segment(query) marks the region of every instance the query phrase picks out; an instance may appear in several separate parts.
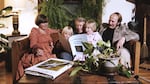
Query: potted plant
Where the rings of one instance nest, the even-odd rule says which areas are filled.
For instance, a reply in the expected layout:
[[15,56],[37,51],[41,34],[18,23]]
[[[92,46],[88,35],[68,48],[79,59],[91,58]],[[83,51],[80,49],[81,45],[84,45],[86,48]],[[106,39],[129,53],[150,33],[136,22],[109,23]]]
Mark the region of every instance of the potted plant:
[[[79,0],[79,2],[76,7],[73,6],[69,7],[65,4],[65,0],[43,0],[45,1],[40,2],[38,6],[39,10],[40,15],[41,14],[46,14],[44,15],[48,16],[49,23],[49,27],[52,28],[60,29],[67,25],[73,20],[77,17],[83,17],[87,19],[91,19],[91,18],[95,20],[99,24],[101,24],[102,14],[102,10],[106,3],[106,1],[104,0]],[[73,0],[69,0],[70,2],[73,2]],[[68,4],[71,5],[73,4]],[[67,2],[68,0],[66,0]],[[73,5],[75,5],[74,3]]]
[[97,46],[95,48],[92,44],[87,42],[83,42],[84,48],[85,46],[84,54],[86,55],[85,57],[85,61],[81,63],[82,62],[75,62],[76,66],[74,70],[71,72],[70,76],[73,76],[78,73],[77,72],[81,70],[84,71],[91,73],[93,73],[105,75],[114,75],[119,72],[119,75],[121,72],[121,74],[126,76],[129,77],[131,76],[131,74],[128,69],[123,66],[124,65],[119,64],[119,60],[120,56],[115,48],[111,47],[111,45],[110,41],[106,42],[102,41],[98,41],[100,42],[97,42]]
[[39,4],[39,9],[40,9],[39,13],[41,14],[45,14],[48,18],[49,22],[48,20],[49,24],[49,26],[50,28],[61,29],[65,26],[69,24],[69,22],[73,19],[71,18],[75,16],[74,15],[70,10],[70,9],[66,7],[63,3],[64,3],[64,0],[47,0],[43,1],[43,2]]
[[102,63],[99,71],[106,74],[115,74],[117,71],[117,67],[119,63],[119,60],[120,56],[118,52],[117,54],[117,50],[115,48],[111,47],[110,42],[109,40],[107,43],[103,41],[99,41],[97,44],[97,46],[96,50],[100,51],[99,55],[98,53],[97,56],[100,61],[102,61]]
[[[6,38],[8,37],[4,36],[6,35],[0,34],[0,53],[5,52],[10,48],[6,45],[8,45],[8,40]],[[12,6],[8,6],[0,10],[0,19],[3,18],[7,18],[14,15],[11,14],[12,10]],[[0,23],[0,28],[3,28],[5,25],[2,23]]]
[[0,53],[7,52],[8,49],[10,49],[8,46],[8,40],[6,38],[8,37],[4,36],[6,35],[0,34]]
[[91,19],[91,18],[95,20],[98,24],[99,26],[101,24],[102,18],[103,7],[105,6],[107,1],[103,0],[82,0],[82,2],[81,6],[78,11],[79,11],[78,15],[79,15],[86,18],[87,19]]
[[[3,18],[7,18],[13,15],[9,13],[13,12],[12,11],[12,6],[8,6],[0,10],[0,19]],[[0,23],[0,28],[4,27],[5,25],[2,23]]]

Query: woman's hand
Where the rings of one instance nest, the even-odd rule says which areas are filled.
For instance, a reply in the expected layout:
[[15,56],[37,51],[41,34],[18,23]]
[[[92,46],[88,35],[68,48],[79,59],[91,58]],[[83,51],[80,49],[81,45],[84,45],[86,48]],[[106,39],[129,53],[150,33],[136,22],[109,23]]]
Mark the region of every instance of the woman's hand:
[[122,37],[117,43],[116,47],[117,49],[118,50],[123,47],[123,46],[125,42],[125,37]]
[[37,49],[36,55],[39,56],[45,55],[44,54],[44,53],[42,49]]
[[54,48],[53,42],[50,42],[51,49],[52,48]]

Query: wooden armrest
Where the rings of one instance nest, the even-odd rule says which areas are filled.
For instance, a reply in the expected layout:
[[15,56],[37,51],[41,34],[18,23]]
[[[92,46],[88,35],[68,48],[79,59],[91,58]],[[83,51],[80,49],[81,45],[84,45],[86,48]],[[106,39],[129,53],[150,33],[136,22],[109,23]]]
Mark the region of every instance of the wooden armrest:
[[132,71],[133,69],[134,73],[134,74],[138,74],[139,70],[140,58],[140,51],[141,45],[139,41],[137,40],[131,40],[129,41],[124,45],[129,51],[131,55]]
[[135,60],[134,64],[135,62],[134,67],[134,74],[138,74],[139,72],[140,59],[140,51],[141,45],[139,41],[136,41],[135,44]]
[[131,40],[128,42],[132,45],[133,45],[137,42],[140,42],[137,40]]
[[12,42],[12,70],[13,82],[15,80],[16,76],[17,67],[19,62],[19,61],[23,55],[23,54],[29,50],[29,38],[28,37],[24,37],[24,38],[17,39]]

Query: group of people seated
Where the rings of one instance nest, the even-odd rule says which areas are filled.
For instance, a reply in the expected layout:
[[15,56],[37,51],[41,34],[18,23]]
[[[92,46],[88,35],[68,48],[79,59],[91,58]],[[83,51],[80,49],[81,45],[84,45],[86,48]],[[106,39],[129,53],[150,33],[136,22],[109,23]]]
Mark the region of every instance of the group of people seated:
[[[16,80],[23,76],[24,72],[24,68],[26,68],[33,65],[45,60],[49,58],[59,58],[73,61],[74,59],[74,58],[71,51],[70,46],[66,45],[67,43],[68,45],[68,40],[72,35],[79,34],[87,34],[87,41],[95,46],[96,46],[96,43],[101,40],[106,41],[104,42],[110,41],[112,46],[114,46],[120,53],[120,62],[125,66],[129,66],[130,68],[130,55],[129,51],[125,48],[124,49],[124,44],[129,41],[132,40],[139,40],[139,35],[136,33],[130,30],[127,25],[125,25],[121,24],[122,18],[121,14],[117,12],[115,12],[110,15],[108,23],[103,24],[97,27],[97,22],[91,19],[87,20],[82,17],[80,17],[76,18],[73,22],[74,26],[72,26],[72,24],[64,27],[61,32],[58,30],[53,29],[48,27],[48,20],[46,16],[42,14],[39,14],[36,19],[35,22],[35,24],[39,27],[37,28],[33,27],[29,36],[30,42],[30,48],[32,49],[32,53],[25,53],[23,57],[21,58],[28,58],[28,56],[32,56],[33,58],[27,61],[25,61],[30,63],[30,65],[23,66],[21,63],[23,62],[21,60],[18,65],[18,70],[16,76]],[[51,37],[49,36],[54,33],[59,33],[59,39],[54,45]]]

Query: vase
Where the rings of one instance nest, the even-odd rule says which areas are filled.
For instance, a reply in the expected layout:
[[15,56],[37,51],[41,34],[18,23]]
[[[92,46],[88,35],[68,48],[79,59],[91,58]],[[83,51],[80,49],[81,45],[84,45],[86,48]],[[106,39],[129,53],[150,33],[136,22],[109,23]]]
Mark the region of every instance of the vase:
[[101,64],[100,73],[101,73],[105,75],[116,75],[118,71],[118,68],[117,67],[119,63],[119,57],[114,57],[116,58],[100,58],[101,61],[104,61],[102,65]]

